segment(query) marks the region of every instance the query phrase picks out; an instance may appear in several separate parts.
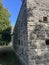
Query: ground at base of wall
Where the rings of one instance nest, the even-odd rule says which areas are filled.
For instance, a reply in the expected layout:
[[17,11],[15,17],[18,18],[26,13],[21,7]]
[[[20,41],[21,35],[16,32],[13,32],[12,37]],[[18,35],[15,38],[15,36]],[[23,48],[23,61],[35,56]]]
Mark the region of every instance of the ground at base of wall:
[[5,51],[7,52],[0,52],[0,65],[21,65],[21,64],[18,58],[13,51],[7,51],[9,52]]

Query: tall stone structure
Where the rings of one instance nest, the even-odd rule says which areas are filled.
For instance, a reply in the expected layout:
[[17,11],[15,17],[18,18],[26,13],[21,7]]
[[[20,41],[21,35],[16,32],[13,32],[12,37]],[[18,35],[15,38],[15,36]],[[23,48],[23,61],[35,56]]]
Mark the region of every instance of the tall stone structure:
[[22,1],[22,5],[18,16],[14,31],[14,48],[16,53],[19,57],[21,60],[23,65],[49,65],[49,0],[20,0]]

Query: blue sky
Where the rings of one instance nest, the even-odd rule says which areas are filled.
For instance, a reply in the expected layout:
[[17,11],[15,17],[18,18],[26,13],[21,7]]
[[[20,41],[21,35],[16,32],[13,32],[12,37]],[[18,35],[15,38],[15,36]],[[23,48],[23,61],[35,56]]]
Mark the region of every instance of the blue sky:
[[10,19],[12,26],[14,26],[16,22],[17,17],[20,10],[21,4],[22,4],[21,0],[2,0],[2,2],[4,6],[4,7],[8,8],[9,11],[11,15]]

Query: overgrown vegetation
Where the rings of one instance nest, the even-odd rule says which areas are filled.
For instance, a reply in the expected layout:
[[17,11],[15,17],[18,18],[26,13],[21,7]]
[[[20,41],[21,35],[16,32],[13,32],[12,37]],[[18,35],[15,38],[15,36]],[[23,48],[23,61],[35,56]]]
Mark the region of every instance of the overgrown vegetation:
[[4,7],[2,3],[2,0],[0,0],[0,45],[5,45],[6,44],[7,46],[7,42],[8,44],[11,40],[11,34],[10,36],[11,32],[11,25],[9,19],[10,15],[7,9],[5,8]]

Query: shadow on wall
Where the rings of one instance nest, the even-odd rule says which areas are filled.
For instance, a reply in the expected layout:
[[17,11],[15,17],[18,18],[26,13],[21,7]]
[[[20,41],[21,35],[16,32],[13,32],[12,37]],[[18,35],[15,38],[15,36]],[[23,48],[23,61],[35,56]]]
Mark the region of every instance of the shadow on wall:
[[[14,40],[13,40],[13,47],[16,53],[18,54],[19,56],[23,58],[22,62],[24,60],[24,64],[27,63],[27,65],[28,65],[28,54],[26,52],[27,52],[28,49],[28,30],[27,30],[27,5],[26,5],[26,0],[23,1],[14,29],[14,32],[13,32],[14,33],[14,37],[13,38]],[[24,53],[26,53],[24,54]],[[26,49],[25,49],[26,48]],[[22,63],[23,63],[23,62]]]

